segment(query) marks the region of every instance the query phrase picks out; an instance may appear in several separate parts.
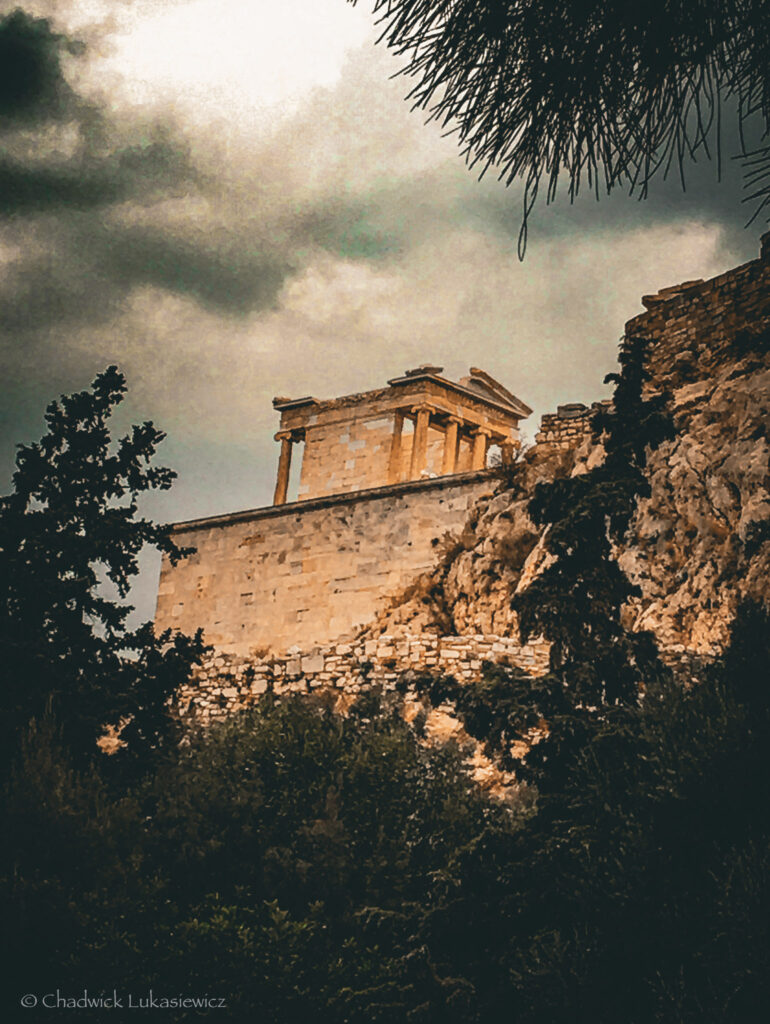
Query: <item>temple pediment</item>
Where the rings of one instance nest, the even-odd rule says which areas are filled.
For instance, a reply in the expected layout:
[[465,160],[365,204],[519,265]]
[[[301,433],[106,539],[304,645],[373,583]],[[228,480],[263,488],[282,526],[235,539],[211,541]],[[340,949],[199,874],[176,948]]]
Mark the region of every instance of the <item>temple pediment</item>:
[[469,376],[460,379],[458,383],[484,396],[489,400],[509,406],[512,410],[518,412],[524,418],[532,413],[532,409],[528,406],[485,371],[475,367],[471,367]]

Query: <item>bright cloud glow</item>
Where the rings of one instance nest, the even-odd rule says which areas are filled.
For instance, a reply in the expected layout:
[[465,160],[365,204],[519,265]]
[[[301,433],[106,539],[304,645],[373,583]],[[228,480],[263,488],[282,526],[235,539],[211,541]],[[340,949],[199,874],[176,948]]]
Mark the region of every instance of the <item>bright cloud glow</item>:
[[119,33],[111,38],[110,51],[98,70],[121,77],[125,94],[137,105],[167,100],[189,114],[216,119],[248,118],[277,105],[291,109],[312,87],[333,85],[338,79],[347,53],[373,38],[372,20],[364,4],[354,8],[340,0],[333,4],[313,0],[193,0],[149,15],[140,9],[134,18],[124,17]]

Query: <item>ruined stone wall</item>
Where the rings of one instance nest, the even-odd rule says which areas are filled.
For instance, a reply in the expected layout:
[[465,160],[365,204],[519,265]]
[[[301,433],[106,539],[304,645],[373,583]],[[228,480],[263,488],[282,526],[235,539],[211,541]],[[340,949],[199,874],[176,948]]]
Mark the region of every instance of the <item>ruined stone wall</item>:
[[754,355],[767,355],[767,332],[770,328],[770,245],[765,243],[762,257],[704,282],[695,282],[664,290],[656,295],[644,296],[643,303],[648,310],[627,322],[626,331],[627,336],[640,336],[651,340],[648,362],[652,378],[649,386],[655,390],[675,390],[706,379],[733,364],[752,350],[751,338],[757,342],[765,335],[764,344],[753,346]]
[[247,707],[270,688],[276,695],[324,690],[350,695],[370,686],[378,685],[392,690],[405,672],[425,670],[452,675],[460,682],[471,683],[480,680],[484,662],[519,667],[534,675],[542,674],[547,670],[549,645],[541,641],[520,646],[513,638],[493,635],[441,636],[418,634],[359,639],[304,651],[292,650],[284,654],[252,658],[216,653],[202,665],[191,682],[179,691],[178,706],[182,715],[205,723]]
[[156,616],[156,629],[175,628],[190,633],[202,626],[206,641],[222,651],[246,656],[261,648],[279,652],[301,642],[307,648],[351,633],[373,619],[385,600],[434,563],[438,544],[446,533],[460,533],[473,503],[484,494],[491,494],[497,482],[493,475],[485,472],[401,484],[393,487],[302,502],[177,525],[172,533],[177,544],[195,547],[197,552],[173,567],[163,558]]
[[582,404],[570,404],[559,406],[555,414],[545,414],[541,417],[540,428],[535,437],[535,442],[541,451],[547,453],[551,451],[564,450],[579,447],[591,434],[591,421],[594,413],[609,402],[602,403],[596,402],[590,408]]

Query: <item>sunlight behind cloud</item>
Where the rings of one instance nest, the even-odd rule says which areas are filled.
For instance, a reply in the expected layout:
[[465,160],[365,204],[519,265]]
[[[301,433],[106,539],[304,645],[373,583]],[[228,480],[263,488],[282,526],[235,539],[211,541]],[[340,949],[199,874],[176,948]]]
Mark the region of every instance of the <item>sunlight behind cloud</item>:
[[130,21],[126,19],[120,32],[112,40],[109,54],[101,63],[100,72],[121,76],[124,94],[134,103],[156,103],[163,99],[199,119],[247,118],[276,105],[293,109],[299,99],[315,86],[331,86],[337,81],[347,53],[373,36],[372,21],[364,6],[352,8],[341,0],[337,6],[306,0],[197,0]]

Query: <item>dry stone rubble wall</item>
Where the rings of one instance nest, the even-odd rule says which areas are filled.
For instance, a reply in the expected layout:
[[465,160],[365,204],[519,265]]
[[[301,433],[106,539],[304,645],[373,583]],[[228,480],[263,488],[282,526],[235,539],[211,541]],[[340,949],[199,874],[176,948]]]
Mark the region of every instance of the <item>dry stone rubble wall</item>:
[[247,657],[215,652],[197,671],[193,680],[177,694],[180,714],[205,722],[226,716],[251,704],[269,689],[277,695],[328,690],[349,696],[375,684],[392,691],[405,673],[423,670],[451,675],[463,684],[480,681],[484,662],[521,668],[533,675],[543,674],[548,668],[549,645],[541,640],[522,645],[512,638],[492,635],[443,636],[420,634],[411,636],[381,636],[375,639],[364,637],[305,652],[293,650],[284,655],[270,655]]

